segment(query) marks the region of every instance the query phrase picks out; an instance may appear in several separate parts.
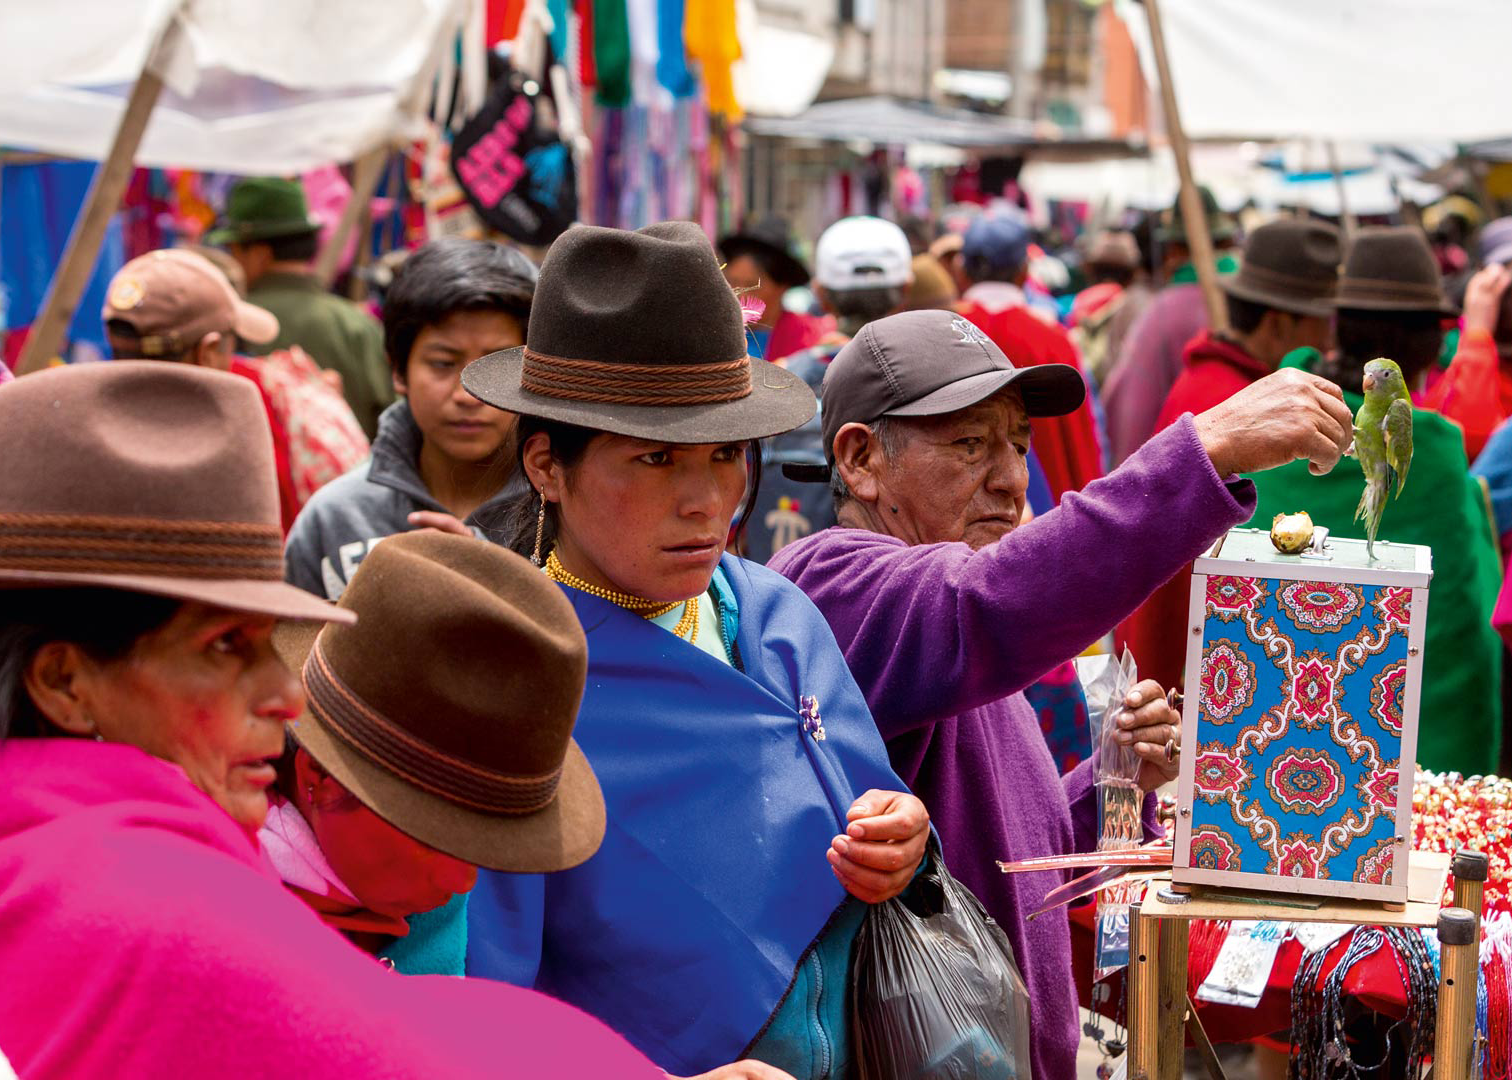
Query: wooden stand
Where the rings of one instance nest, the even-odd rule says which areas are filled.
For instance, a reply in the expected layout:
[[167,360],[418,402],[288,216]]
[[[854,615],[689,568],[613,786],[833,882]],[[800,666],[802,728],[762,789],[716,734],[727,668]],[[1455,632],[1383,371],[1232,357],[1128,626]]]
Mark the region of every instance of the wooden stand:
[[[1185,1026],[1200,1025],[1186,998],[1189,923],[1195,919],[1233,920],[1262,918],[1279,921],[1340,923],[1361,926],[1438,927],[1442,951],[1434,1080],[1470,1080],[1473,1051],[1481,896],[1486,872],[1486,856],[1464,851],[1453,860],[1455,908],[1439,909],[1450,864],[1448,855],[1414,851],[1409,858],[1409,901],[1401,912],[1363,901],[1329,900],[1316,907],[1295,907],[1267,900],[1264,907],[1227,890],[1202,888],[1186,896],[1171,890],[1168,879],[1155,878],[1142,901],[1130,909],[1128,997],[1128,1080],[1165,1080],[1181,1076]],[[1200,1046],[1206,1039],[1193,1033]]]

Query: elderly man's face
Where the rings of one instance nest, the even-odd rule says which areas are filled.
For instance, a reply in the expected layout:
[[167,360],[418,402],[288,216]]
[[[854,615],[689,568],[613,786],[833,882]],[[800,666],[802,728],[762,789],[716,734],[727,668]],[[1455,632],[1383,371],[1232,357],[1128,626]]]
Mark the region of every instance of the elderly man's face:
[[1028,480],[1029,421],[1018,390],[1010,388],[986,400],[956,412],[935,417],[895,418],[891,421],[904,435],[903,444],[878,464],[878,516],[889,533],[913,544],[964,541],[976,550],[994,542],[1013,529],[1023,517]]

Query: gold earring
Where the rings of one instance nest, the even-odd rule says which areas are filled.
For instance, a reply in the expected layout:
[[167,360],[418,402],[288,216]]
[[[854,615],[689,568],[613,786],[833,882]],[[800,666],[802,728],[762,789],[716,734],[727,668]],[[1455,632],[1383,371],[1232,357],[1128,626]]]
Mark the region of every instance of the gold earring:
[[539,568],[542,564],[542,545],[547,503],[543,487],[540,492],[540,503],[538,513],[534,547],[531,562]]

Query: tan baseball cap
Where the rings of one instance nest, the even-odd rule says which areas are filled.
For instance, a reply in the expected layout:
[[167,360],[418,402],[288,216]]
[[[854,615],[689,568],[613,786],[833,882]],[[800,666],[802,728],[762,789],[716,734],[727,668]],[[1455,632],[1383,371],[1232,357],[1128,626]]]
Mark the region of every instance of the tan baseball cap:
[[131,260],[111,280],[102,314],[103,321],[121,320],[131,326],[140,340],[139,353],[143,359],[176,354],[197,344],[207,333],[232,331],[242,340],[256,344],[270,343],[279,333],[278,319],[270,312],[240,299],[223,273],[204,256],[178,249],[162,249]]

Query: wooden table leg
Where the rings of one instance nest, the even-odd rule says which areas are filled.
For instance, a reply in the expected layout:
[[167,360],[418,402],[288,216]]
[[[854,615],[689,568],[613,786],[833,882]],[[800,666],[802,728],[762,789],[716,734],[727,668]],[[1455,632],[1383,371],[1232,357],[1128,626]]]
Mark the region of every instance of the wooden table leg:
[[[1155,1080],[1182,1080],[1185,1052],[1185,1017],[1187,1006],[1187,977],[1190,923],[1184,919],[1163,919],[1159,921],[1157,986],[1158,1018],[1158,1047]],[[1165,902],[1180,902],[1184,897],[1163,892],[1160,899]]]
[[1469,1080],[1472,1075],[1478,966],[1477,934],[1478,924],[1474,914],[1462,908],[1446,908],[1439,914],[1438,935],[1441,947],[1441,975],[1439,991],[1433,1077],[1437,1080]]
[[1473,850],[1465,849],[1455,854],[1451,866],[1453,877],[1453,905],[1471,912],[1477,920],[1477,947],[1480,939],[1479,926],[1483,913],[1483,901],[1484,887],[1489,871],[1489,860],[1486,854]]
[[1130,906],[1128,990],[1127,1020],[1129,1036],[1127,1080],[1156,1080],[1159,1037],[1158,986],[1160,920],[1143,916],[1140,903]]

